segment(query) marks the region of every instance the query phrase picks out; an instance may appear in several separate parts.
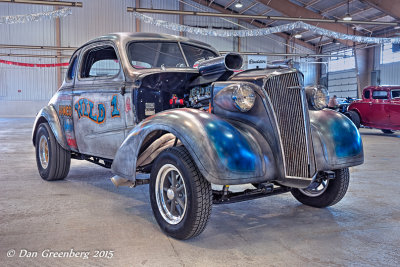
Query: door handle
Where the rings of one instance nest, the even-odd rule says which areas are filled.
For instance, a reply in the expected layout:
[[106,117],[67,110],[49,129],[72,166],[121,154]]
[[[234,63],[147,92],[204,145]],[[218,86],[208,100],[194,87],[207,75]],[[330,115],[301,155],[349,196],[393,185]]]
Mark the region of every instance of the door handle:
[[124,95],[126,93],[126,89],[125,86],[123,86],[119,89],[119,93],[122,95]]

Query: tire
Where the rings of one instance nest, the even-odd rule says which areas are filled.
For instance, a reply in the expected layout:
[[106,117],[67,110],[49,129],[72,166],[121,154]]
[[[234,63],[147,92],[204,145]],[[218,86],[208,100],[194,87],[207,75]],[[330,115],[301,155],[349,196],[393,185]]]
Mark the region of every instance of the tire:
[[386,134],[393,134],[394,132],[394,131],[387,129],[382,129],[381,131]]
[[57,141],[48,123],[41,123],[38,128],[36,135],[35,145],[35,149],[37,165],[40,175],[44,180],[48,181],[61,180],[65,178],[68,174],[70,168],[71,156],[70,152],[61,147]]
[[321,194],[315,193],[316,192],[311,193],[310,190],[304,189],[292,189],[291,192],[294,197],[300,202],[306,205],[314,207],[321,208],[331,206],[337,203],[344,197],[346,193],[348,188],[350,175],[348,167],[343,169],[337,170],[335,171],[336,177],[333,179],[329,180],[325,189]]
[[[156,220],[163,232],[174,238],[182,240],[194,237],[202,233],[205,228],[211,213],[212,207],[212,192],[211,185],[201,174],[186,148],[180,146],[164,150],[156,159],[153,165],[150,177],[150,200],[153,212]],[[175,175],[175,179],[168,175],[171,174]]]
[[356,111],[351,110],[351,111],[348,112],[348,117],[350,118],[357,128],[358,129],[360,128],[361,120],[360,116],[359,115]]

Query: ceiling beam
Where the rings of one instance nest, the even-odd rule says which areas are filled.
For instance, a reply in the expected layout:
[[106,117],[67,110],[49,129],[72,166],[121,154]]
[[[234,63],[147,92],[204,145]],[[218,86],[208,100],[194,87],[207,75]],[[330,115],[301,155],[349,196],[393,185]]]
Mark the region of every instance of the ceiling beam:
[[393,18],[400,19],[400,6],[398,2],[399,1],[387,0],[360,0],[360,1],[373,7],[393,17]]
[[[222,6],[215,3],[215,2],[210,4],[211,0],[197,0],[196,3],[209,7],[221,13],[228,14],[238,14],[238,12],[232,10],[228,10],[226,9]],[[268,27],[263,23],[257,20],[245,19],[240,19],[238,20],[244,21],[255,26],[259,28],[263,28]],[[297,44],[298,44],[306,48],[313,50],[315,50],[315,46],[311,44],[304,42],[300,40],[297,40]],[[290,39],[290,35],[289,35],[285,33],[277,33],[273,35],[281,36],[280,37],[285,39],[286,40]]]
[[241,12],[238,13],[242,14],[248,10],[252,8],[258,4],[258,2],[254,2],[247,7],[239,11]]
[[[293,3],[288,0],[259,0],[257,1],[287,16],[294,17],[302,18],[306,18],[325,19],[321,14],[319,14],[300,6]],[[348,34],[353,31],[344,25],[335,23],[336,24],[330,23],[319,23],[318,26],[332,31]],[[350,41],[338,40],[342,43],[348,46],[352,46],[354,42]],[[309,23],[316,25],[316,23]]]
[[56,1],[28,0],[0,0],[0,2],[10,3],[19,4],[28,4],[41,5],[58,6],[77,7],[81,7],[83,6],[82,2],[70,2]]
[[[341,2],[335,5],[325,9],[326,10],[323,10],[319,13],[324,14],[330,12],[334,10],[343,6],[347,5],[348,2],[346,0],[345,2]],[[354,1],[356,0],[350,0],[349,3],[349,4],[353,2]]]

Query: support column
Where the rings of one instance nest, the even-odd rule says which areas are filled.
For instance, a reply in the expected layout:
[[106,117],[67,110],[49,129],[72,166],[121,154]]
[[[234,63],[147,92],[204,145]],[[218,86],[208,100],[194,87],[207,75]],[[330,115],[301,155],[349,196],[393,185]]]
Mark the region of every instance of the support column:
[[[55,21],[55,31],[56,43],[56,47],[61,47],[61,36],[60,19],[58,16]],[[62,75],[61,66],[59,66],[55,69],[57,69],[57,89],[62,86],[63,79]],[[61,50],[57,50],[56,55],[57,53],[56,63],[58,64],[62,63],[61,60]],[[61,8],[59,7],[54,7],[55,10],[59,10]]]
[[[179,23],[180,25],[184,25],[184,17],[181,13],[179,16]],[[184,4],[183,2],[179,2],[179,11],[184,11]],[[185,33],[181,31],[179,32],[180,36],[185,36]]]
[[[135,21],[135,27],[136,25],[135,30],[136,32],[140,32],[141,30],[141,28],[140,19],[136,18]],[[136,8],[140,8],[140,0],[136,0],[135,5]]]
[[364,49],[357,49],[354,51],[355,55],[356,66],[357,76],[357,82],[358,86],[357,95],[358,98],[361,98],[363,88],[367,87],[371,82],[371,73],[373,69],[373,59],[374,53],[373,48],[366,48]]

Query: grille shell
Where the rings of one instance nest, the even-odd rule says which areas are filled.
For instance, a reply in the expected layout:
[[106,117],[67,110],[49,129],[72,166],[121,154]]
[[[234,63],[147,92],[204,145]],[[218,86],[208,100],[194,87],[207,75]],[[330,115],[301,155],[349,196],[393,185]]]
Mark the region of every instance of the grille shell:
[[310,129],[310,124],[308,110],[306,103],[304,91],[301,85],[302,77],[298,72],[291,72],[269,77],[265,83],[265,89],[270,99],[275,114],[280,135],[279,135],[282,151],[282,155],[285,168],[285,176],[290,177],[311,178],[315,172],[315,161]]

